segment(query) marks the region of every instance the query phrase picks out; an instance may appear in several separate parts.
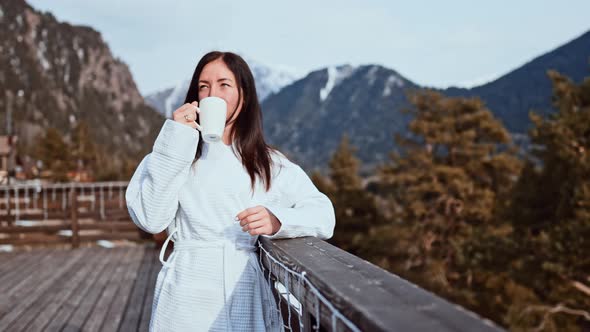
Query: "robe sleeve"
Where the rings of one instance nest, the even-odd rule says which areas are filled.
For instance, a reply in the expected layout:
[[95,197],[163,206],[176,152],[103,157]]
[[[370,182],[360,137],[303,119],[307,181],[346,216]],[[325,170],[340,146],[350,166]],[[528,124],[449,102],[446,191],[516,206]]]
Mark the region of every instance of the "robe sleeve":
[[284,165],[276,177],[273,185],[277,185],[280,196],[280,204],[272,204],[265,207],[271,211],[278,219],[282,223],[280,228],[274,235],[261,235],[271,239],[284,238],[291,238],[307,236],[313,236],[325,240],[331,238],[333,234],[335,225],[335,214],[333,205],[329,198],[323,193],[319,191],[308,176],[301,167],[285,159]]
[[155,234],[161,232],[169,226],[174,219],[179,206],[179,191],[188,178],[191,165],[196,153],[199,136],[198,131],[186,125],[174,121],[167,118],[154,144],[152,152],[145,156],[135,171],[128,185],[125,196],[128,210],[133,222],[140,228],[147,232]]

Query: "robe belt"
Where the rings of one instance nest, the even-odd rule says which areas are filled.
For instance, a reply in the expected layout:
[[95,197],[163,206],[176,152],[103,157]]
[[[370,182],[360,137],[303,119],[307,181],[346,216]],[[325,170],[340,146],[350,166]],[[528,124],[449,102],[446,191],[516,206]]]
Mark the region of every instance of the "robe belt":
[[[174,242],[174,251],[190,250],[196,248],[221,248],[223,251],[222,271],[224,280],[223,283],[223,291],[224,303],[226,300],[226,291],[225,268],[226,261],[225,256],[227,253],[226,248],[233,248],[238,251],[244,251],[250,254],[256,252],[257,248],[253,245],[247,245],[235,243],[225,240],[212,241],[188,239],[180,239]],[[168,261],[164,261],[164,255],[168,244],[173,234],[177,232],[179,228],[175,228],[166,239],[161,249],[159,258],[163,266],[170,267],[172,263]],[[259,275],[257,277],[258,281],[261,281],[260,277],[263,275],[256,261],[255,257],[249,257],[248,262],[256,271]],[[228,331],[231,331],[231,323],[229,315],[229,311],[226,303],[224,307],[225,312],[228,325]],[[270,318],[268,313],[265,320],[268,325]],[[268,288],[268,286],[262,285],[263,289]],[[267,295],[273,296],[270,292]]]
[[[254,245],[236,244],[226,241],[221,240],[219,241],[197,240],[184,240],[180,239],[174,242],[174,250],[182,250],[192,248],[210,248],[230,246],[234,246],[235,250],[250,252],[256,252],[257,248]],[[163,266],[169,267],[170,262],[164,260],[165,251],[172,236],[174,234],[179,230],[176,227],[169,235],[166,239],[160,251],[159,259]]]

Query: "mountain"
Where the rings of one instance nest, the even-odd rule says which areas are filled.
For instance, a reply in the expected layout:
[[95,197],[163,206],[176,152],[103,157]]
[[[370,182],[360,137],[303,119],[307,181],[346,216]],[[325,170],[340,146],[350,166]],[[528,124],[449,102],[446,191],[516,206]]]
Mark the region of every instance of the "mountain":
[[145,103],[137,88],[127,65],[119,59],[115,58],[99,32],[84,26],[73,26],[67,23],[58,22],[52,14],[39,12],[22,0],[0,0],[0,90],[3,95],[0,101],[0,134],[5,134],[9,127],[7,119],[12,118],[13,131],[19,136],[20,154],[32,151],[35,138],[49,127],[57,128],[68,142],[71,138],[72,130],[80,120],[89,124],[91,137],[110,155],[115,163],[124,158],[136,159],[149,151],[164,119]]
[[[409,107],[405,93],[424,88],[403,77],[394,70],[374,65],[356,67],[346,66],[325,68],[311,73],[267,98],[262,104],[265,134],[269,143],[276,146],[309,169],[325,170],[328,160],[336,148],[343,134],[349,134],[351,143],[357,147],[357,155],[363,162],[363,173],[368,173],[378,164],[388,159],[389,152],[395,149],[393,134],[405,135],[410,117],[400,111]],[[470,89],[451,88],[438,91],[450,96],[481,97],[488,107],[514,135],[516,141],[526,147],[526,130],[529,125],[528,112],[533,109],[545,114],[553,112],[551,104],[551,83],[547,75],[547,70],[554,69],[569,76],[578,82],[590,74],[590,31],[568,43],[531,61],[492,82]]]
[[[302,75],[295,70],[285,66],[270,66],[262,64],[250,58],[244,57],[252,72],[256,83],[257,92],[258,98],[262,101],[272,94],[277,92],[283,87],[289,84],[302,76]],[[190,84],[190,77],[194,68],[191,68],[191,72],[187,74],[187,78],[178,83],[176,86],[167,88],[157,92],[147,95],[145,99],[148,104],[157,109],[159,113],[169,118],[174,110],[183,104]]]
[[306,168],[321,168],[326,162],[336,148],[343,134],[347,134],[353,144],[359,148],[356,154],[363,160],[373,163],[388,159],[388,152],[394,148],[393,133],[404,133],[409,119],[409,115],[401,113],[400,109],[407,107],[406,92],[419,87],[395,71],[376,65],[370,65],[355,67],[345,65],[317,70],[268,97],[262,104],[265,135],[271,144],[276,146]]
[[583,78],[590,75],[590,30],[580,36],[556,49],[534,59],[520,67],[489,83],[470,89],[451,88],[441,92],[451,96],[479,96],[485,101],[487,105],[511,132],[525,134],[530,123],[528,115],[530,110],[546,115],[554,111],[551,104],[552,90],[551,83],[547,75],[547,71],[552,69],[566,75],[576,82],[581,82]]
[[253,74],[256,84],[257,94],[261,102],[267,98],[270,95],[279,91],[285,86],[302,77],[303,75],[298,71],[290,67],[279,65],[269,65],[263,64],[253,59],[247,57],[243,57],[248,64]]

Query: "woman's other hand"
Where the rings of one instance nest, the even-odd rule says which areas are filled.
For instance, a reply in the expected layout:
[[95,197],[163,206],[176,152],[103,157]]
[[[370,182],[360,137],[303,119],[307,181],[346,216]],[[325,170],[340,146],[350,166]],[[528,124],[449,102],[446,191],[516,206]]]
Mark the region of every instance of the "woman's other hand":
[[242,231],[247,232],[251,235],[273,235],[280,229],[281,223],[273,213],[263,206],[256,206],[244,210],[236,216],[236,220],[239,220]]

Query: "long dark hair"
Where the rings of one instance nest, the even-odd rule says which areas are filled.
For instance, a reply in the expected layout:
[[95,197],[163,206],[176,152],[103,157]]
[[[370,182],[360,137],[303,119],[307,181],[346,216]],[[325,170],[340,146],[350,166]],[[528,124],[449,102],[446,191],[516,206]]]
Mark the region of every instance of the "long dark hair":
[[[270,190],[271,184],[271,168],[273,163],[270,153],[276,151],[266,143],[263,136],[262,114],[260,105],[257,97],[255,83],[251,70],[243,58],[234,53],[214,51],[206,54],[201,58],[195,70],[184,103],[190,103],[198,100],[199,77],[204,67],[209,63],[218,59],[222,60],[236,78],[238,93],[238,104],[231,114],[225,125],[232,124],[230,135],[230,140],[234,142],[238,151],[234,151],[240,155],[242,163],[251,177],[252,193],[254,190],[257,176],[263,181],[266,191]],[[201,135],[194,161],[198,160],[202,153],[203,140]],[[242,108],[237,117],[234,116],[240,103],[243,92],[243,99]],[[201,122],[197,113],[197,122]]]

